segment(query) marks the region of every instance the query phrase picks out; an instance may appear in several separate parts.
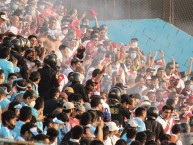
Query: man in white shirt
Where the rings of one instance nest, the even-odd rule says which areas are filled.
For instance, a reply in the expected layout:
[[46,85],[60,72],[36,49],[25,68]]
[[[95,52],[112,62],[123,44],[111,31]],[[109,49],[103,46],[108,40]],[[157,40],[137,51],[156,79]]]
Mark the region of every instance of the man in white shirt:
[[19,17],[17,16],[12,16],[10,20],[10,24],[12,25],[8,26],[7,31],[8,32],[10,32],[16,35],[18,35],[20,32],[19,28],[20,26]]
[[67,76],[69,76],[67,75],[71,72],[74,72],[75,71],[77,66],[80,66],[83,61],[78,58],[79,57],[74,57],[71,61],[71,65],[64,70],[63,74]]
[[157,117],[156,121],[157,121],[161,124],[163,128],[165,133],[168,134],[171,132],[172,123],[171,120],[170,116],[171,118],[171,114],[173,110],[174,109],[170,106],[168,105],[164,105],[166,106],[163,106],[161,115]]

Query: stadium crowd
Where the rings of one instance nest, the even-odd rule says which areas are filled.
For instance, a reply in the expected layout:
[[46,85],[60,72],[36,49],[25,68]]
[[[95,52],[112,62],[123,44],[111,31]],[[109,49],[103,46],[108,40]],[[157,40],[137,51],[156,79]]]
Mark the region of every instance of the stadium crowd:
[[[0,115],[1,113],[0,137],[5,138],[10,140],[35,142],[54,145],[169,145],[182,145],[184,135],[193,132],[193,77],[192,68],[193,58],[189,58],[189,66],[186,72],[181,72],[179,64],[172,57],[170,62],[165,62],[164,53],[162,50],[152,53],[144,54],[143,49],[138,46],[138,38],[133,38],[126,44],[114,42],[108,37],[108,25],[103,25],[99,26],[95,10],[91,9],[80,15],[76,9],[68,11],[63,2],[59,0],[46,1],[40,0],[0,0],[0,95]],[[92,28],[90,25],[90,19],[96,23]]]

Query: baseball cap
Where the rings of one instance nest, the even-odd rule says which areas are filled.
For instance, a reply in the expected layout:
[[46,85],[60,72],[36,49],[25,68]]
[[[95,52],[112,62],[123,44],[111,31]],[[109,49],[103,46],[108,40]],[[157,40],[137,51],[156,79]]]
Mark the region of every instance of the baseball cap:
[[37,127],[32,127],[31,129],[30,127],[30,132],[35,136],[39,134],[38,131]]
[[66,92],[70,93],[74,93],[74,91],[72,87],[67,87],[63,90]]
[[64,124],[64,122],[55,117],[53,120],[53,122],[56,124],[60,124],[58,125]]
[[8,20],[9,20],[7,16],[4,12],[0,12],[0,18],[7,21]]
[[109,131],[118,131],[119,129],[116,124],[115,122],[109,122],[105,125],[107,125],[109,129]]
[[151,100],[148,100],[150,99],[146,96],[143,96],[142,98],[141,107],[150,107],[151,105]]
[[104,114],[104,122],[107,122],[111,120],[111,114],[109,112],[105,111]]
[[133,119],[130,119],[128,122],[128,124],[132,127],[139,127],[137,121]]
[[16,105],[13,107],[16,109],[21,109],[22,107],[22,105],[20,104]]
[[71,61],[71,63],[75,63],[79,62],[83,63],[83,61],[77,57],[74,57]]
[[149,68],[148,69],[147,67],[146,72],[155,72],[155,69],[151,67]]
[[77,105],[75,105],[77,110],[80,111],[85,112],[86,110],[84,106],[79,104]]
[[63,106],[65,110],[67,110],[75,108],[73,103],[71,102],[65,102]]

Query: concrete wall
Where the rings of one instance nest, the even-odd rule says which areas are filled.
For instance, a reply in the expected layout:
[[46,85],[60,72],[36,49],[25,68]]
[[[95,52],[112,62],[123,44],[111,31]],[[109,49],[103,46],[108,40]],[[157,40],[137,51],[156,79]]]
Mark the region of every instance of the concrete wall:
[[[172,25],[163,21],[160,19],[146,19],[142,20],[126,20],[106,21],[102,21],[98,23],[101,24],[107,24],[109,28],[109,36],[112,41],[127,43],[128,43],[131,38],[135,37],[139,39],[139,47],[141,47],[147,55],[147,52],[151,50],[153,52],[152,53],[157,50],[162,49],[165,53],[165,57],[167,62],[170,61],[172,56],[173,56],[176,61],[180,64],[180,70],[186,70],[188,66],[190,57],[193,57],[193,37],[184,32]],[[159,55],[156,57],[159,58]]]

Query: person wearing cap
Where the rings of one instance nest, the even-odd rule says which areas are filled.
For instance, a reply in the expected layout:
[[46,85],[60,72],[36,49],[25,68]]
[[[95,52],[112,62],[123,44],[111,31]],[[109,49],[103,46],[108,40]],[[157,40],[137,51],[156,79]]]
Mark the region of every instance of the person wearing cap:
[[179,139],[181,132],[182,134],[183,129],[180,124],[175,124],[172,128],[171,132],[172,130],[172,134],[170,134],[171,138],[170,141],[171,143],[175,143],[177,145],[182,145],[182,143],[180,139]]
[[15,127],[17,118],[14,112],[10,111],[6,111],[1,114],[2,120],[2,126],[0,130],[0,135],[3,139],[4,138],[12,140],[14,139],[15,135],[12,131]]
[[105,125],[108,127],[110,133],[109,137],[111,141],[111,144],[113,145],[117,144],[116,143],[119,139],[120,138],[115,135],[118,133],[119,129],[116,124],[115,122],[109,122]]
[[69,131],[75,126],[80,124],[79,120],[75,118],[74,111],[75,107],[73,103],[71,102],[65,102],[63,106],[64,108],[63,112],[65,112],[69,118],[69,121],[66,125],[64,129],[64,132],[67,133]]
[[47,134],[47,130],[50,128],[53,128],[57,130],[58,131],[60,126],[64,124],[65,123],[56,117],[54,118],[49,117],[45,119],[45,123],[46,125],[43,132],[45,134]]
[[121,136],[122,139],[127,140],[128,136],[127,138],[127,132],[129,128],[136,130],[137,133],[137,128],[139,127],[137,121],[133,119],[129,119],[128,121],[127,119],[127,123],[126,121],[127,125],[124,129]]
[[[15,79],[14,82],[16,88],[16,92],[13,93],[10,99],[10,101],[16,101],[16,100],[20,102],[23,100],[18,98],[21,98],[27,89],[27,83],[25,79],[18,78],[20,79]],[[17,98],[19,99],[16,99]]]
[[154,68],[150,67],[146,69],[146,77],[149,77],[150,76],[151,78],[156,70]]

